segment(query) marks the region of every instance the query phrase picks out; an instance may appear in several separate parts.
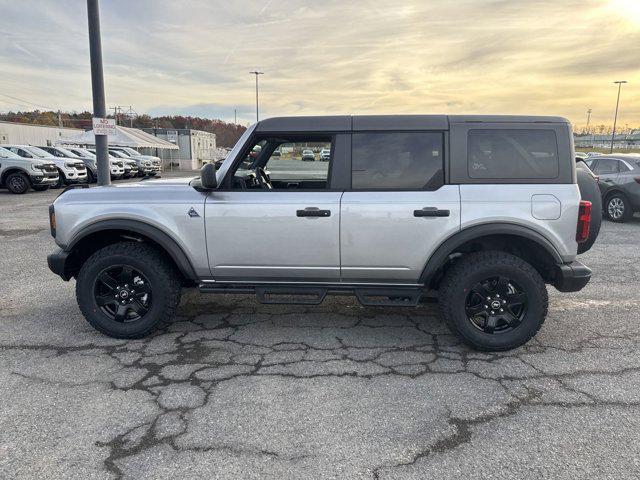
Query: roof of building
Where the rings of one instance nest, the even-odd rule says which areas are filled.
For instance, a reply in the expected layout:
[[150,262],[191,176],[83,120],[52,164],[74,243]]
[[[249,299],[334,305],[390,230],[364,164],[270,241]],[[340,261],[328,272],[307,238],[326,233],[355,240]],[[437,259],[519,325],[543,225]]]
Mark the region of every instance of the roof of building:
[[[109,145],[114,146],[141,148],[178,149],[179,147],[170,142],[163,140],[143,131],[139,129],[120,126],[116,126],[116,135],[109,136],[108,141]],[[88,145],[95,145],[95,135],[92,129],[77,135],[61,138],[56,143],[65,144]]]

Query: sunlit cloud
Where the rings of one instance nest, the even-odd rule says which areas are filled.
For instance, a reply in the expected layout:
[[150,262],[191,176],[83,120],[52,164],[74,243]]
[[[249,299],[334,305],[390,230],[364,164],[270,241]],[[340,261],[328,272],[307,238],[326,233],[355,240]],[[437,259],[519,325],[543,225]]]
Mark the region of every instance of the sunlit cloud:
[[[247,122],[253,119],[254,79],[248,71],[261,69],[261,111],[265,116],[315,114],[395,113],[530,113],[568,116],[578,126],[585,124],[587,108],[593,109],[592,123],[611,123],[615,101],[614,80],[625,79],[620,114],[622,124],[640,125],[640,3],[636,0],[587,1],[525,0],[484,0],[387,2],[375,0],[318,2],[285,0],[167,2],[163,0],[101,1],[103,43],[107,104],[132,105],[137,112],[199,114],[231,120],[235,108],[240,121]],[[54,2],[1,0],[0,43],[0,92],[54,108],[82,110],[90,108],[91,99],[85,2],[62,0]],[[15,102],[0,96],[0,110],[17,109]]]

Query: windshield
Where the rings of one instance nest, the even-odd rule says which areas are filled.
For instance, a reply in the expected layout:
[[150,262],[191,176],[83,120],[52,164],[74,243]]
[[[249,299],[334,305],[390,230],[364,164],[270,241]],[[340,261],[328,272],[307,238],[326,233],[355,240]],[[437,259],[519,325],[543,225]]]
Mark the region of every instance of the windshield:
[[220,183],[224,177],[226,173],[229,169],[233,160],[237,157],[239,153],[242,148],[254,131],[257,124],[253,124],[248,128],[236,143],[231,151],[229,152],[217,173],[217,179]]
[[20,156],[2,147],[0,147],[0,158],[14,158],[23,159]]
[[23,148],[28,151],[37,157],[42,158],[48,158],[52,156],[53,155],[37,147],[29,146]]
[[78,155],[71,151],[67,149],[60,147],[56,147],[58,151],[65,155],[65,156],[73,158],[78,158]]
[[122,149],[130,155],[133,156],[141,156],[141,154],[137,151],[131,148],[127,147],[123,147]]

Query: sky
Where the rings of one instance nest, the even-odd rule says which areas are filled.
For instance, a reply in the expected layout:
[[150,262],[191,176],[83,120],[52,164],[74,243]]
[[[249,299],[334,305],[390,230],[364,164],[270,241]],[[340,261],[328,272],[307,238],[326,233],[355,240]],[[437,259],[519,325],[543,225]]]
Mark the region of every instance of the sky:
[[[620,102],[619,125],[640,126],[640,0],[413,0],[409,1],[213,0],[101,0],[100,5],[107,106],[131,105],[137,113],[196,115],[233,121],[236,108],[239,124],[255,120],[255,77],[248,72],[260,69],[260,118],[284,115],[448,113],[565,115],[578,128],[585,125],[588,108],[592,109],[591,125],[613,123],[617,89],[614,80],[626,80]],[[0,111],[42,109],[91,110],[91,93],[86,7],[84,0],[0,0]]]

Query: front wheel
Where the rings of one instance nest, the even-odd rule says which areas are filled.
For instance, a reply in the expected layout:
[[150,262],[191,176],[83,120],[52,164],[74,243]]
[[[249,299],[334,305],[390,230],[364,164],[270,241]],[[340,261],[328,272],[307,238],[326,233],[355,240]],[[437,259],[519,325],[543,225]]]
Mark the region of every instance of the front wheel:
[[59,177],[57,183],[56,183],[50,187],[52,188],[62,188],[65,184],[65,177],[62,171],[59,170]]
[[605,206],[605,213],[608,219],[614,222],[625,222],[631,219],[633,215],[633,211],[629,202],[626,196],[620,193],[613,193],[607,197],[607,200]]
[[79,307],[87,321],[100,332],[115,338],[140,338],[169,323],[172,319],[180,300],[181,284],[179,277],[172,265],[162,253],[152,246],[136,242],[121,242],[104,247],[94,253],[83,265],[79,273],[76,284],[76,294]]
[[30,184],[29,180],[25,174],[19,173],[12,173],[7,177],[6,182],[6,186],[9,191],[14,194],[24,194],[29,190]]
[[468,254],[455,263],[446,273],[440,286],[439,300],[442,317],[452,332],[456,333],[464,343],[478,350],[491,351],[509,350],[521,346],[531,339],[541,327],[546,317],[548,305],[548,299],[546,287],[539,273],[528,263],[516,256],[500,251],[486,251]]

